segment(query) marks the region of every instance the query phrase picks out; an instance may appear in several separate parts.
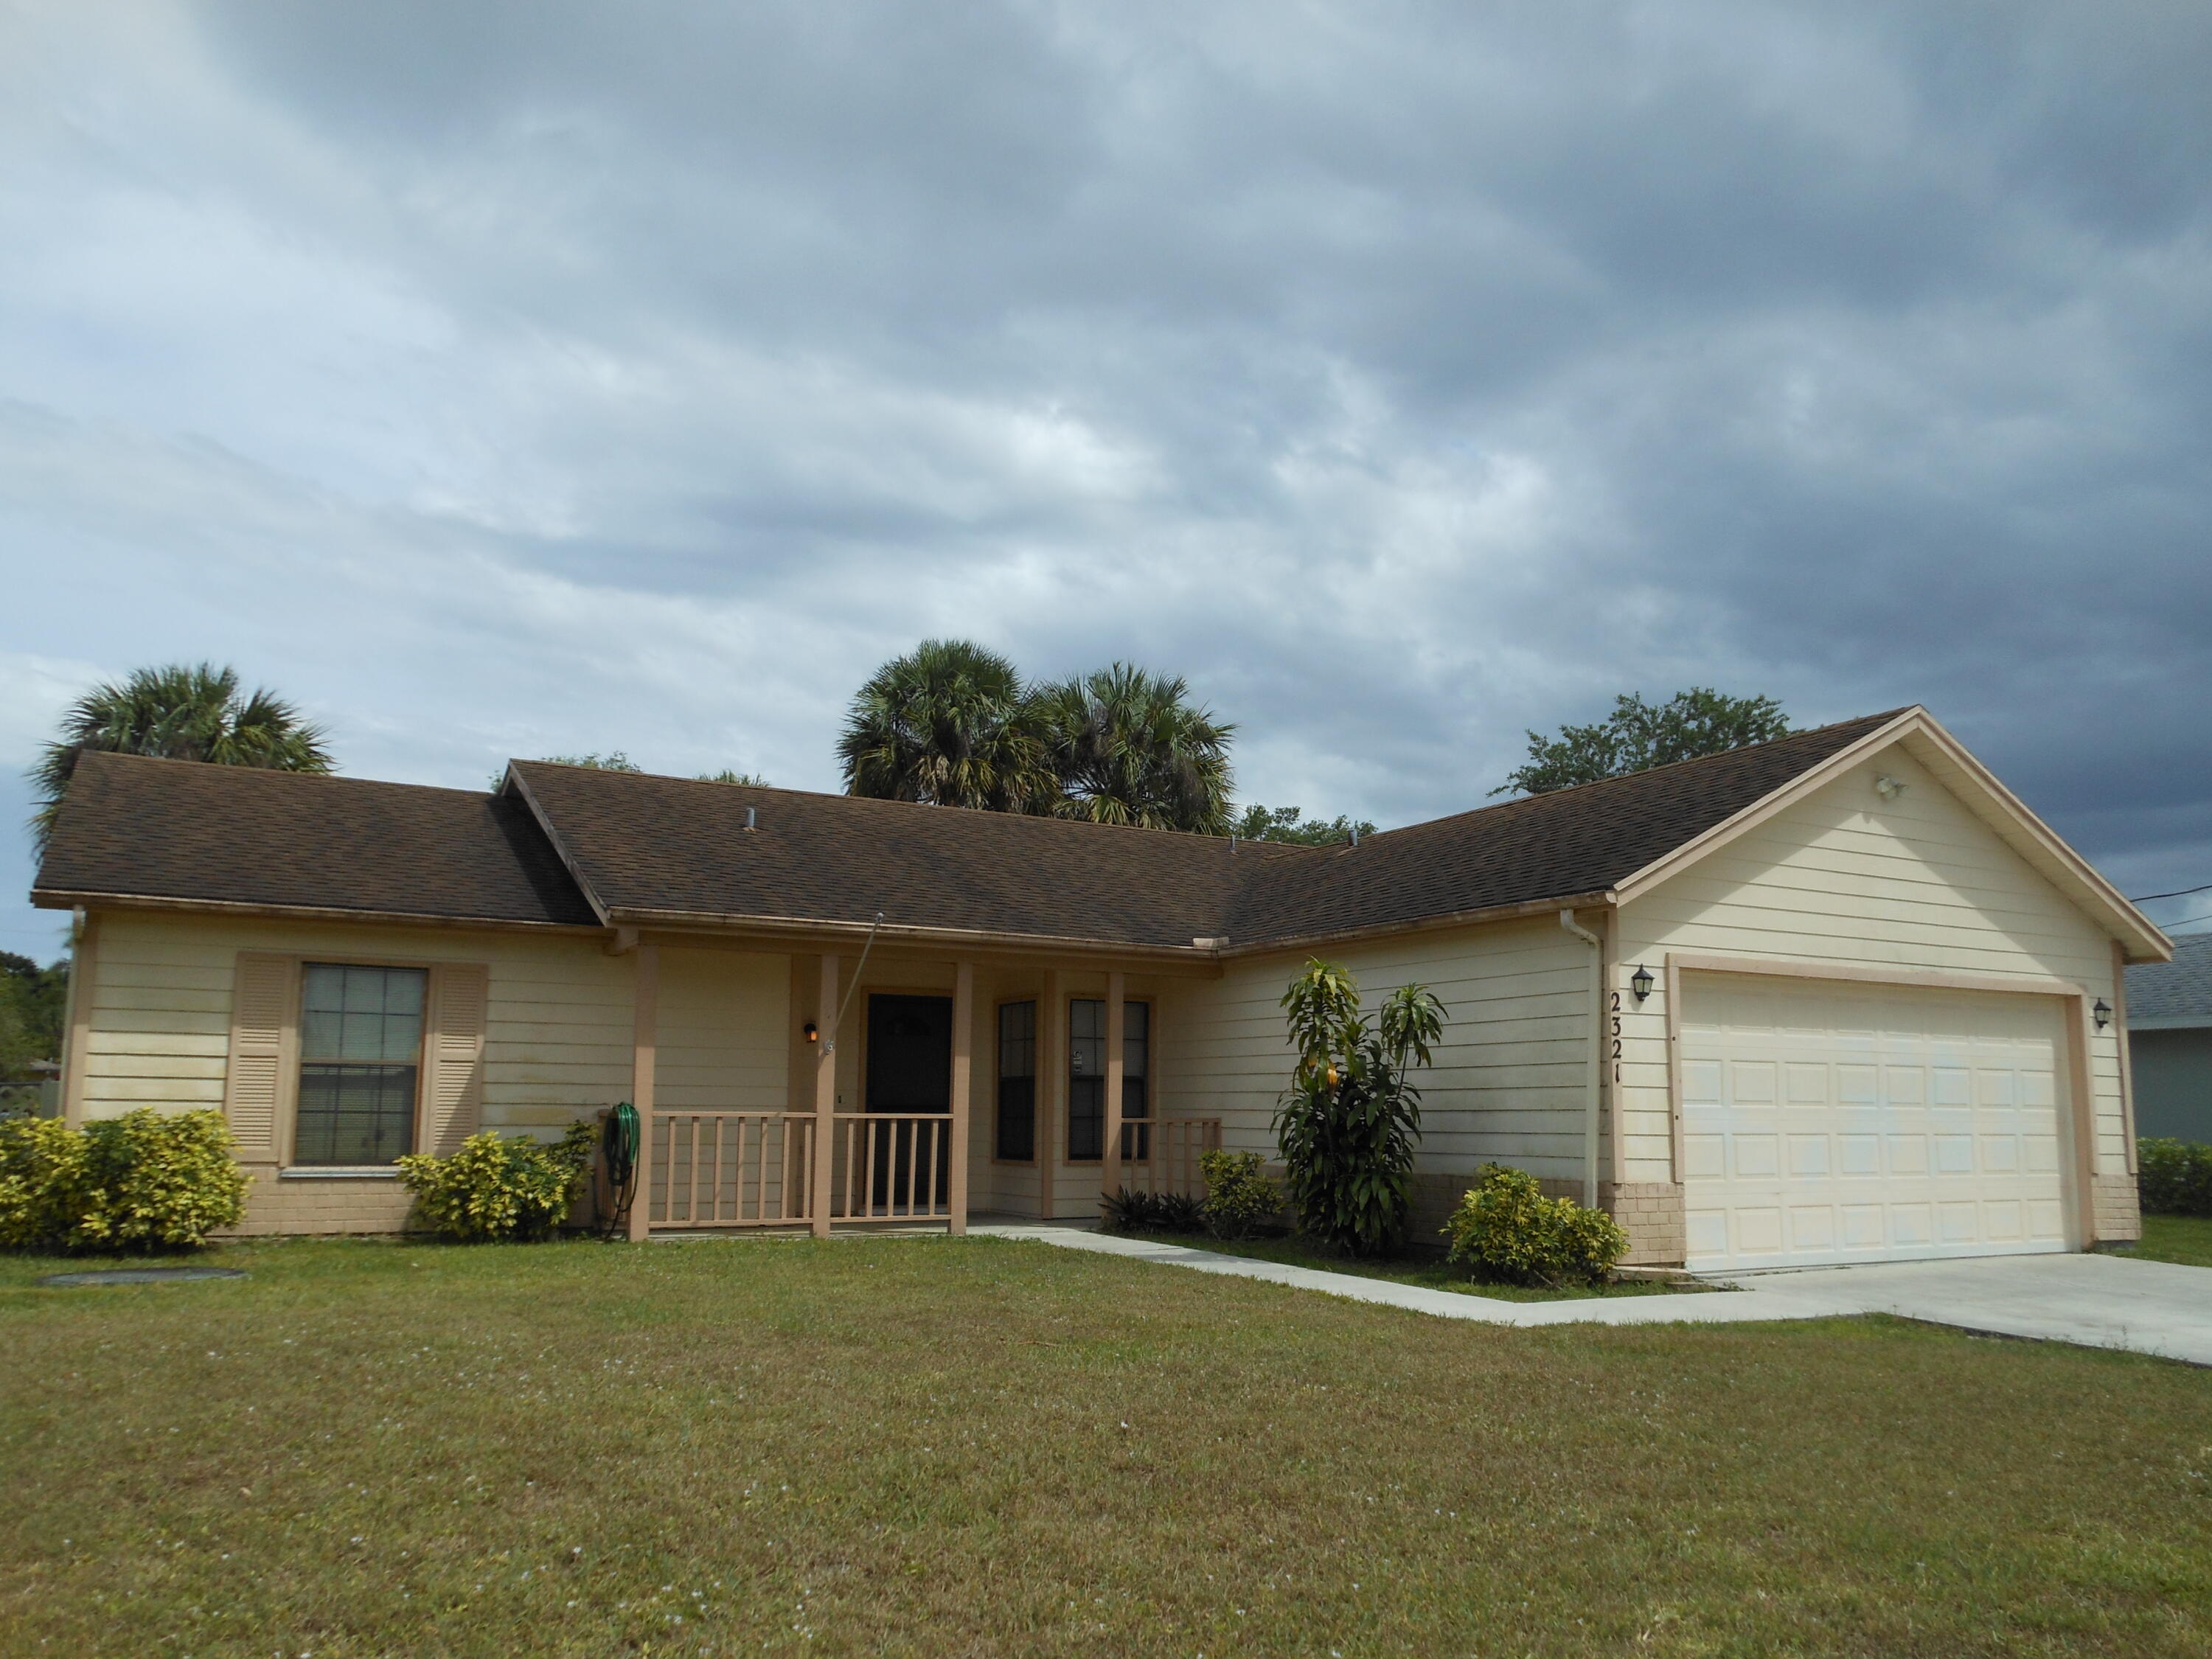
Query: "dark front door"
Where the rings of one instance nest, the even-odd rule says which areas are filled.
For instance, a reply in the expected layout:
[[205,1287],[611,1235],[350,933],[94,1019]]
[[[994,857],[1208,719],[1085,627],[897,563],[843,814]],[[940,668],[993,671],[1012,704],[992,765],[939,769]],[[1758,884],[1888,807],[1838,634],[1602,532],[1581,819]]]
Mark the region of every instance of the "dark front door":
[[[951,1000],[947,997],[878,994],[869,997],[866,1092],[866,1109],[870,1113],[948,1114],[951,1107]],[[949,1124],[890,1125],[877,1134],[872,1163],[870,1212],[903,1213],[911,1200],[929,1202],[926,1177],[933,1164],[936,1203],[945,1203],[949,1192]]]

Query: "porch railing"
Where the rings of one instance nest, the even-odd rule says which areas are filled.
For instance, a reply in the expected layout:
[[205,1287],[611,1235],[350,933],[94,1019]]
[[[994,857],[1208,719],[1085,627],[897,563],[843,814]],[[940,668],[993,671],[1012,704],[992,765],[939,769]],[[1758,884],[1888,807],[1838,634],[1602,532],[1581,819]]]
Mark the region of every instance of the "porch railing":
[[1221,1148],[1223,1123],[1219,1118],[1167,1118],[1123,1121],[1121,1149],[1122,1183],[1133,1191],[1203,1198],[1206,1188],[1198,1160],[1204,1152]]
[[705,1228],[791,1225],[811,1221],[811,1174],[816,1121],[811,1114],[732,1111],[664,1112],[653,1113],[647,1164],[651,1222],[655,1226]]
[[871,1112],[838,1115],[833,1140],[830,1217],[839,1220],[951,1220],[953,1212],[950,1184],[952,1117],[949,1115],[909,1115]]

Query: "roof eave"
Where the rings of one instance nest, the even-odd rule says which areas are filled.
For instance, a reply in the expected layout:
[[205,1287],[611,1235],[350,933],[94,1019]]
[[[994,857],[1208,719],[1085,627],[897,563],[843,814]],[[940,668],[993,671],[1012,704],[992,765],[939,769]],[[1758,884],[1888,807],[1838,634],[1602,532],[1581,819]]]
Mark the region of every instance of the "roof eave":
[[539,921],[517,918],[188,898],[168,896],[40,887],[32,889],[31,899],[35,908],[63,909],[120,909],[283,920],[333,921],[564,933],[594,937],[605,930],[594,923]]
[[1359,942],[1369,939],[1548,915],[1558,910],[1612,908],[1620,902],[1614,890],[1604,889],[1459,911],[1407,921],[1395,921],[1359,927],[1242,943],[1233,940],[1216,952],[1224,958],[1258,955]]
[[835,921],[789,915],[724,914],[637,908],[617,908],[608,911],[609,926],[659,932],[690,932],[726,937],[740,936],[772,944],[850,944],[866,939],[872,931],[878,941],[934,946],[1144,959],[1188,963],[1213,962],[1221,953],[1214,948],[989,930]]

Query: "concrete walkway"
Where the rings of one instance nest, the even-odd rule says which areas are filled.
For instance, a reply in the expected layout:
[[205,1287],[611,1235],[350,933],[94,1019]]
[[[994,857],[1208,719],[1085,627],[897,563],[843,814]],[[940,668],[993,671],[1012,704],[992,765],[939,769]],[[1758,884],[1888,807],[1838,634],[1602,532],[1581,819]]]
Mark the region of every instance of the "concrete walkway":
[[1578,1323],[1624,1324],[1778,1321],[1884,1312],[1978,1332],[2118,1348],[2212,1365],[2212,1270],[2099,1255],[2050,1255],[1813,1269],[1716,1278],[1728,1291],[1531,1303],[1510,1302],[1091,1231],[1081,1227],[1032,1223],[989,1223],[970,1227],[975,1235],[1023,1239],[1218,1274],[1265,1280],[1358,1301],[1402,1308],[1441,1317],[1519,1327]]

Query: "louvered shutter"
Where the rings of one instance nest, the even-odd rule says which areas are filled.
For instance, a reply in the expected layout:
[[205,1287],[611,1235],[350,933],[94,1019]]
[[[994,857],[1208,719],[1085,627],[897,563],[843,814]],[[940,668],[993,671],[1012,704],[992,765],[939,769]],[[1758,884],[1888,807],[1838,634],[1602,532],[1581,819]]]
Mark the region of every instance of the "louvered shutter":
[[281,1113],[292,1081],[287,1075],[296,1001],[297,963],[290,957],[240,951],[237,957],[225,1095],[225,1113],[242,1163],[270,1164],[279,1158]]
[[480,1125],[489,970],[482,965],[456,964],[438,967],[433,973],[431,1019],[425,1040],[428,1077],[425,1090],[425,1126],[422,1152],[451,1155]]

